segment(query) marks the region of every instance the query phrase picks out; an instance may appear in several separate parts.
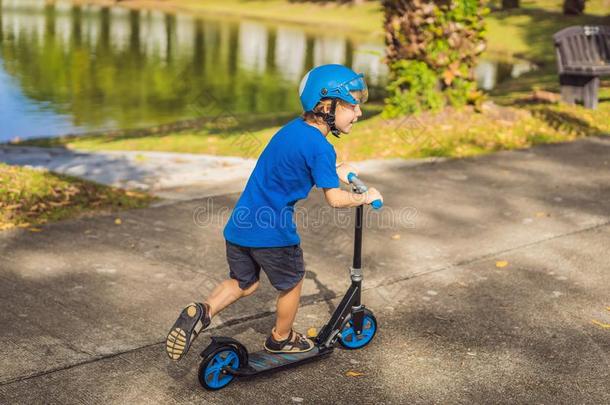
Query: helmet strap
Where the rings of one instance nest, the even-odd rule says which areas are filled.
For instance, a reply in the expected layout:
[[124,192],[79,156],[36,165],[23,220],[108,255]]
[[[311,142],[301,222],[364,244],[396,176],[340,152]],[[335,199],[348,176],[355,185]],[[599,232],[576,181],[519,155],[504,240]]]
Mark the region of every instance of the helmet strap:
[[330,109],[328,113],[320,112],[315,112],[314,114],[322,118],[328,126],[331,132],[335,137],[340,138],[341,131],[336,127],[335,122],[335,117],[337,102],[337,98],[332,98]]

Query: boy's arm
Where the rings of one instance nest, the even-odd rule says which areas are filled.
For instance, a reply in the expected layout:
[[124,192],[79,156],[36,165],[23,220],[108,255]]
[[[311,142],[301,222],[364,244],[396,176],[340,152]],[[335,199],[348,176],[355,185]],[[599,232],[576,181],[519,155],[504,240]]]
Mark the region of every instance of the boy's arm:
[[352,166],[345,164],[336,165],[336,157],[334,153],[328,153],[315,156],[308,165],[311,169],[312,175],[316,187],[323,188],[326,200],[331,207],[338,208],[356,207],[365,204],[369,204],[378,199],[383,200],[380,193],[375,188],[369,188],[367,192],[363,194],[358,194],[339,189],[339,181],[349,184],[347,177],[351,171],[358,175],[358,171]]
[[348,164],[344,163],[340,163],[336,164],[336,171],[339,178],[342,183],[350,185],[347,177],[350,172],[352,172],[357,175],[359,174],[357,169],[354,167]]
[[325,198],[329,205],[335,208],[346,208],[359,206],[365,204],[369,204],[373,201],[379,199],[383,200],[381,194],[374,188],[370,188],[365,194],[358,194],[343,190],[339,188],[324,188]]

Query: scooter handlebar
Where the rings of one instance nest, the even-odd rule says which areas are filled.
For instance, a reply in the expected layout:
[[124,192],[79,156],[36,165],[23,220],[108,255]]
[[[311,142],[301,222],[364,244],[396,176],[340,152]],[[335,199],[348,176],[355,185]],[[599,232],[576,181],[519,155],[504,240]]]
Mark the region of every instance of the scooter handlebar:
[[[367,192],[368,188],[357,176],[354,172],[350,172],[347,177],[349,182],[353,185],[356,193],[361,194]],[[383,204],[382,200],[378,199],[372,202],[371,205],[374,209],[378,209],[382,208]]]

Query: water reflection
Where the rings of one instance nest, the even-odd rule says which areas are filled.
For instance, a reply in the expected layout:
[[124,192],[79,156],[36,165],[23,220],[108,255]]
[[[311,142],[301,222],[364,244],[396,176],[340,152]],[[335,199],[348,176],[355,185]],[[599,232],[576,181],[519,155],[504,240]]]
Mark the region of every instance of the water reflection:
[[536,69],[536,65],[528,61],[522,60],[517,60],[509,62],[504,62],[481,59],[475,69],[475,75],[478,87],[484,90],[492,90],[497,84],[512,78],[517,78],[523,74]]
[[280,27],[277,31],[277,39],[275,51],[275,63],[279,72],[283,79],[293,82],[301,80],[302,68],[305,64],[307,47],[307,39],[304,32],[295,28],[285,27]]
[[[386,71],[380,56],[383,49],[381,44],[365,43],[343,36],[315,36],[298,27],[266,24],[252,21],[231,22],[170,15],[154,11],[142,11],[94,6],[75,6],[65,0],[49,4],[44,0],[0,0],[0,68],[3,72],[0,89],[4,95],[0,111],[0,140],[109,128],[152,125],[198,116],[210,108],[198,104],[204,100],[215,103],[212,114],[231,111],[232,115],[300,111],[295,89],[304,72],[317,64],[333,62],[347,63],[369,75],[378,99]],[[39,115],[42,110],[61,121],[61,125],[55,124]],[[356,56],[361,48],[366,52],[362,57]],[[375,49],[379,55],[371,56],[369,49]]]

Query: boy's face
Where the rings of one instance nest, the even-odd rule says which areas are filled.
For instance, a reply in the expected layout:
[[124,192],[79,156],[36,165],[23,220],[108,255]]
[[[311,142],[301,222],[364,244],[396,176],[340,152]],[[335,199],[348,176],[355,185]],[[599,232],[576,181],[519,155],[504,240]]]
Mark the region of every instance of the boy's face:
[[362,116],[362,112],[360,104],[339,103],[336,110],[335,115],[335,125],[342,133],[347,134],[351,131],[353,124]]

